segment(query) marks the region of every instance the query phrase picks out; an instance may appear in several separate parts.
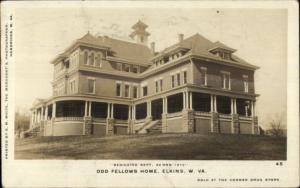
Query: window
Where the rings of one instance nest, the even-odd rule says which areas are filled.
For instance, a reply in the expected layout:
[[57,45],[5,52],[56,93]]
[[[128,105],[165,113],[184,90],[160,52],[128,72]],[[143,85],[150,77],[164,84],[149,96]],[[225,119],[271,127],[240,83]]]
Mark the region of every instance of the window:
[[172,88],[176,87],[175,86],[175,75],[172,75]]
[[66,68],[68,69],[70,65],[70,64],[69,60],[68,60],[64,62]]
[[134,73],[138,73],[138,66],[133,66],[132,69],[133,74]]
[[126,84],[125,87],[125,97],[129,97],[130,93],[129,94],[130,86]]
[[138,96],[138,87],[137,86],[133,86],[133,98],[137,98]]
[[95,94],[95,79],[93,78],[88,78],[88,93]]
[[177,73],[177,86],[180,86],[180,73]]
[[130,72],[130,65],[126,65],[125,63],[124,68],[125,73],[126,72]]
[[89,56],[89,65],[94,66],[94,53],[90,53],[92,54]]
[[226,59],[230,60],[230,53],[224,53],[224,59]]
[[183,83],[186,84],[187,82],[187,71],[184,71],[183,74]]
[[122,71],[122,64],[121,63],[117,63],[116,66],[116,68],[118,71]]
[[244,92],[248,93],[249,90],[248,77],[247,75],[243,75],[243,80],[244,88]]
[[70,91],[71,95],[73,93],[75,93],[75,80],[71,80],[73,81],[70,81],[69,85],[70,87]]
[[157,81],[155,81],[156,92],[159,92],[159,82]]
[[116,86],[116,96],[122,97],[121,96],[121,83],[117,83]]
[[222,88],[225,89],[230,89],[231,85],[230,87],[230,73],[228,72],[222,72]]
[[96,59],[96,67],[101,67],[101,57],[102,59],[101,54],[97,54]]
[[143,96],[147,96],[148,92],[148,88],[149,87],[146,86],[142,87],[143,95]]
[[160,79],[160,91],[164,90],[163,89],[163,81],[164,80]]
[[88,62],[88,52],[86,50],[84,53],[84,64],[86,64],[87,66]]
[[201,71],[200,74],[201,72],[200,77],[201,85],[204,86],[208,85],[207,84],[207,68],[205,67],[201,67]]

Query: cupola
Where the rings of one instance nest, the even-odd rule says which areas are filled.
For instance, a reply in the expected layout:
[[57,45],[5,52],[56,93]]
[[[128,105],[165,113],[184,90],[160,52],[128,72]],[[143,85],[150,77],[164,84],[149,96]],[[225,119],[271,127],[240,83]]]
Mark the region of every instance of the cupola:
[[146,45],[147,47],[148,40],[148,36],[151,34],[147,32],[146,29],[148,26],[146,24],[139,20],[137,23],[132,26],[132,28],[134,31],[129,35],[132,39],[136,41],[136,43]]

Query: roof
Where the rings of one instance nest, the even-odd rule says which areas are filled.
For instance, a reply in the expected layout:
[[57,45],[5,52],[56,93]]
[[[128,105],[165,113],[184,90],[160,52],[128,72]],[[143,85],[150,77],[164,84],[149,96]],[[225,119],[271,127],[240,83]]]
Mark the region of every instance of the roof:
[[142,28],[145,29],[149,26],[147,25],[141,21],[139,19],[138,22],[132,26],[132,29]]
[[153,58],[157,58],[164,55],[174,51],[180,48],[187,49],[188,49],[191,55],[200,56],[211,59],[221,61],[225,61],[228,63],[235,64],[243,66],[246,66],[254,69],[259,68],[255,66],[250,64],[244,60],[232,54],[232,60],[225,60],[218,56],[211,53],[210,51],[211,49],[215,49],[217,47],[225,48],[228,50],[235,50],[218,41],[214,43],[197,33],[198,34],[192,35],[193,36],[187,38],[182,41],[175,44],[165,49],[159,53]]
[[233,52],[237,51],[236,50],[227,46],[224,44],[218,41],[214,43],[214,47],[209,50],[210,51],[212,51],[216,49],[223,49]]
[[125,41],[111,38],[107,37],[98,37],[98,40],[103,40],[105,45],[109,46],[112,52],[114,53],[113,56],[116,57],[130,61],[135,62],[133,63],[148,64],[152,56],[151,49],[146,46],[142,44],[139,44]]
[[114,39],[107,36],[102,36],[96,37],[91,34],[89,32],[82,37],[78,39],[67,49],[65,53],[61,54],[55,58],[53,62],[63,57],[66,52],[71,49],[77,44],[82,44],[94,46],[96,47],[105,49],[111,52],[114,58],[115,57],[121,59],[127,60],[128,62],[132,62],[138,64],[147,64],[149,63],[152,56],[151,49],[146,46],[142,44],[139,44],[122,40]]

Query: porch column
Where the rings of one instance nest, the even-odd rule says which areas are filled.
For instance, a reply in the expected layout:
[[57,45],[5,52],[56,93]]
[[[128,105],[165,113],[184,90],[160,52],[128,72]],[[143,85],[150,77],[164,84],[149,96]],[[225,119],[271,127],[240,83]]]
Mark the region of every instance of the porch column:
[[187,92],[185,92],[186,105],[186,109],[189,109],[189,93]]
[[251,102],[251,110],[252,124],[252,134],[255,134],[254,125],[254,112],[253,114],[254,110],[254,103],[252,99]]
[[132,119],[135,120],[136,118],[136,105],[133,105],[132,108]]
[[190,97],[189,95],[190,99],[190,108],[192,111],[193,107],[193,99],[192,92],[190,92]]
[[183,92],[183,109],[186,109],[186,92]]
[[163,100],[163,113],[166,114],[168,113],[168,108],[167,97],[164,97]]
[[46,106],[44,119],[47,120],[48,120],[48,106]]
[[254,106],[255,108],[255,103],[252,99],[251,104],[251,113],[252,119],[255,115],[254,113],[255,111]]
[[231,115],[235,114],[234,113],[234,105],[233,102],[234,104],[234,99],[232,97],[231,100]]
[[211,107],[210,112],[214,112],[214,96],[213,95],[209,95],[211,96]]
[[128,120],[132,119],[131,116],[131,109],[132,109],[130,105],[128,107]]
[[147,116],[148,118],[151,117],[151,101],[148,101],[147,104]]
[[114,104],[112,102],[111,107],[111,117],[113,120],[114,116]]
[[39,114],[37,109],[36,111],[36,123],[40,122],[39,121]]
[[107,103],[107,119],[111,118],[110,117],[110,110],[111,112],[110,107],[110,103]]
[[168,113],[168,98],[166,96],[165,101],[165,103],[166,107],[165,106],[166,112],[167,115]]
[[55,118],[56,116],[56,102],[54,102],[52,106],[53,110],[52,108],[52,118]]
[[234,99],[233,103],[234,101],[234,112],[236,115],[237,111],[236,99]]
[[216,112],[218,112],[217,107],[217,97],[218,96],[214,95],[214,112],[218,113]]
[[88,111],[88,101],[85,101],[85,111],[84,116],[86,117],[88,114],[87,109]]
[[44,120],[44,107],[41,107],[41,115],[40,118],[41,116],[40,120]]
[[91,101],[87,104],[89,104],[89,108],[88,113],[89,111],[88,116],[91,117],[91,110],[92,102]]

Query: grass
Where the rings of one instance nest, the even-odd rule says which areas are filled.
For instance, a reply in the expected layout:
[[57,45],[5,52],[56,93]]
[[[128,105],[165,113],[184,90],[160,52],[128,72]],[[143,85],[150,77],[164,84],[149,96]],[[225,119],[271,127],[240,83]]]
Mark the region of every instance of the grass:
[[152,135],[136,135],[114,136],[104,137],[82,136],[46,137],[41,137],[22,139],[16,139],[15,146],[15,159],[146,159],[150,160],[154,159],[194,160],[286,160],[286,138],[278,138],[266,136],[240,135],[211,134],[207,135],[193,134],[154,134]]

